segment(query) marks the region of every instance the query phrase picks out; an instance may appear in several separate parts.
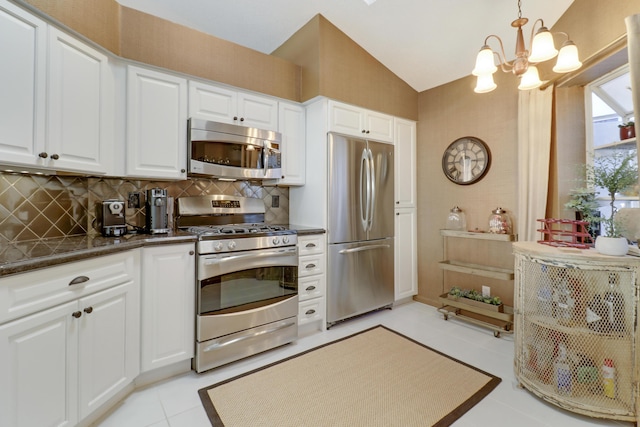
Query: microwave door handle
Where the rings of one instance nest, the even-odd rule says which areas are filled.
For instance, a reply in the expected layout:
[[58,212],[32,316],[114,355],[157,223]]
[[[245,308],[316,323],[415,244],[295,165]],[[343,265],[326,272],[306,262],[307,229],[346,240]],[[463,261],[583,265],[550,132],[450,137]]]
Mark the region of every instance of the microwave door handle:
[[263,155],[263,174],[266,178],[268,171],[269,149],[269,145],[267,141],[263,141],[263,151],[262,149]]

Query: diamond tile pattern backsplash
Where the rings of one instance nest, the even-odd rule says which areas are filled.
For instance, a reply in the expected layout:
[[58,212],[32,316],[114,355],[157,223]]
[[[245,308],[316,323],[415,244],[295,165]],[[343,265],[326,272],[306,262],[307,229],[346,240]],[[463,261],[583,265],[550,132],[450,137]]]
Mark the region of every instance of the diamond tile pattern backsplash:
[[[100,233],[96,218],[96,213],[101,201],[107,199],[118,199],[126,202],[130,192],[140,192],[142,205],[140,209],[126,208],[127,223],[132,226],[145,227],[144,198],[147,189],[160,187],[167,190],[168,196],[174,198],[198,195],[221,194],[260,198],[265,202],[266,210],[265,221],[274,224],[288,224],[289,192],[287,188],[279,187],[263,187],[242,181],[230,182],[202,179],[192,179],[174,182],[133,180],[114,178],[96,178],[16,174],[0,173],[0,238],[12,242],[76,235],[95,235]],[[279,207],[272,208],[272,196],[279,196]]]

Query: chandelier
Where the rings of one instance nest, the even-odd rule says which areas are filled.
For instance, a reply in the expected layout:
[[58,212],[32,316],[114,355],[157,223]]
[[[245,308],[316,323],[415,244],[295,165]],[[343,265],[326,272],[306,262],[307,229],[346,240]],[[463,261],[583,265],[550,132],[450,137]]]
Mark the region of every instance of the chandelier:
[[[580,68],[583,64],[579,61],[577,47],[569,38],[568,34],[561,32],[553,33],[567,38],[559,52],[555,47],[552,33],[545,27],[542,19],[538,19],[533,23],[530,42],[531,52],[525,49],[522,27],[527,24],[528,19],[522,17],[521,8],[521,0],[518,0],[518,18],[511,23],[512,27],[517,28],[517,36],[515,54],[515,60],[507,61],[502,40],[496,35],[490,35],[485,38],[485,42],[477,56],[475,66],[472,72],[477,78],[477,84],[474,90],[477,93],[485,93],[494,90],[497,86],[493,79],[493,74],[498,70],[493,58],[497,58],[499,65],[503,72],[512,72],[521,79],[518,89],[523,90],[535,89],[542,85],[536,64],[558,57],[556,64],[552,70],[557,73],[566,73]],[[499,42],[500,52],[494,52],[487,43],[493,38]],[[541,27],[533,34],[538,23]]]

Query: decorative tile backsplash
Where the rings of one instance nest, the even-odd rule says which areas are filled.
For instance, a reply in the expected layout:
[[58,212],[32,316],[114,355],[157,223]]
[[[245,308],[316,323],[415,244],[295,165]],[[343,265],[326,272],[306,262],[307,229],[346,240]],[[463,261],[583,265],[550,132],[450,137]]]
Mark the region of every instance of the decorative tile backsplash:
[[[228,182],[203,179],[190,179],[176,182],[134,180],[111,178],[47,176],[0,173],[0,238],[10,242],[14,242],[74,235],[94,235],[100,233],[96,219],[96,214],[100,201],[107,199],[118,199],[126,202],[130,193],[137,192],[141,193],[141,209],[126,208],[127,223],[133,226],[145,227],[144,198],[147,189],[154,188],[167,189],[168,196],[174,198],[189,196],[213,194],[221,194],[260,198],[265,202],[266,209],[265,218],[266,222],[274,224],[288,224],[289,192],[287,188],[279,187],[261,187],[245,181]],[[272,207],[272,196],[277,196],[278,200],[277,207]]]

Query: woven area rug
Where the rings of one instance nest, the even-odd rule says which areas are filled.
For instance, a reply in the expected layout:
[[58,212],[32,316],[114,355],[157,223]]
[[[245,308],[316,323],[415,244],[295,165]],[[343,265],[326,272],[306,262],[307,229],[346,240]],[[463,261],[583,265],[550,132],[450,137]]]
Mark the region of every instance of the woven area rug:
[[199,394],[212,425],[230,427],[283,426],[448,426],[485,397],[500,383],[501,379],[443,354],[383,326],[378,326],[200,390]]

